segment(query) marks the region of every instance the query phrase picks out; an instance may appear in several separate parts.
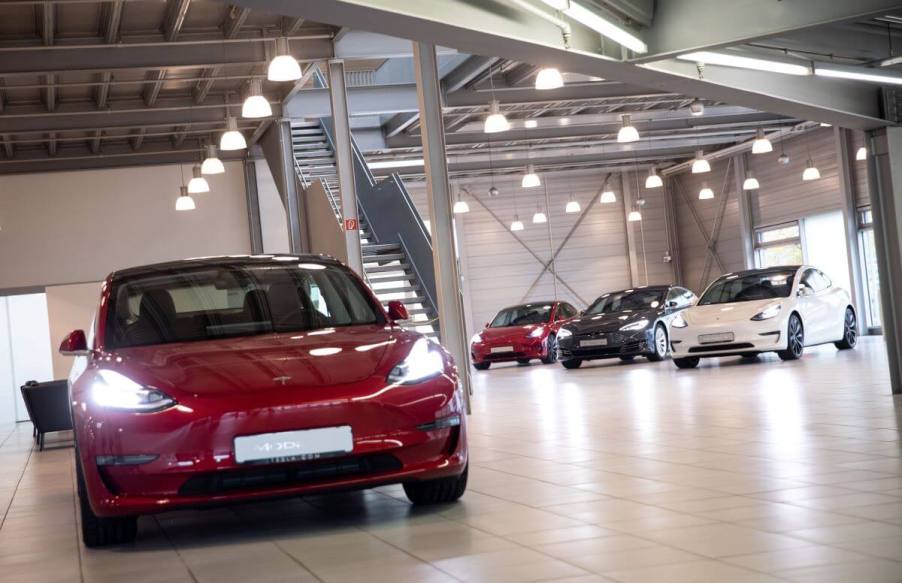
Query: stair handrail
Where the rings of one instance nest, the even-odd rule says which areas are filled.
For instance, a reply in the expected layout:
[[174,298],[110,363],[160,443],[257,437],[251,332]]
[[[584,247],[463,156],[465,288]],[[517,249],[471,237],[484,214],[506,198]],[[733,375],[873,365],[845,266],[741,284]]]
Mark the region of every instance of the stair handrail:
[[[326,194],[330,204],[335,214],[337,222],[341,225],[343,222],[343,215],[336,196],[334,192],[326,180],[319,178],[315,180],[318,180],[322,186]],[[294,162],[296,173],[305,191],[308,190],[312,183],[304,171],[302,166],[296,156],[292,155]],[[324,134],[326,135],[331,147],[331,140],[324,130]]]

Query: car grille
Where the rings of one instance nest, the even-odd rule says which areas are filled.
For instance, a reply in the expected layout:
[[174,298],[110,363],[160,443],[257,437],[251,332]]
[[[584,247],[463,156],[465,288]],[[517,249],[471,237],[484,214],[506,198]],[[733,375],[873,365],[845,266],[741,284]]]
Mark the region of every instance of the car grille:
[[245,490],[260,490],[293,486],[339,478],[363,476],[402,469],[402,463],[391,454],[376,454],[378,455],[348,457],[295,464],[283,464],[275,466],[241,468],[207,473],[191,477],[179,488],[179,496],[215,495]]
[[752,348],[754,348],[754,345],[750,343],[736,343],[732,344],[709,345],[693,347],[689,349],[689,353],[696,353],[717,352],[735,350],[742,350]]

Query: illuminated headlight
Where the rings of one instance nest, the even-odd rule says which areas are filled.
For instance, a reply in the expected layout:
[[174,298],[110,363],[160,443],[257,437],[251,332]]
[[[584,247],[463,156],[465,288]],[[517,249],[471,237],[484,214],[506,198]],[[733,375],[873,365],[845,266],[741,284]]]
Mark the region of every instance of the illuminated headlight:
[[545,330],[541,327],[536,327],[536,328],[532,330],[529,334],[530,339],[531,338],[538,338],[542,336]]
[[683,314],[679,314],[671,321],[671,326],[677,328],[684,328],[688,326],[688,323],[684,320]]
[[557,333],[557,338],[558,340],[570,337],[574,334],[571,333],[573,332],[566,328],[561,328]]
[[642,319],[635,322],[623,326],[618,330],[623,331],[633,331],[644,330],[649,324],[649,320],[645,319]]
[[444,369],[444,363],[441,355],[437,349],[432,348],[428,340],[421,338],[415,342],[407,356],[391,370],[387,378],[388,382],[396,384],[415,384],[426,380],[442,373]]
[[777,316],[781,312],[782,308],[782,304],[774,304],[767,307],[752,317],[751,320],[756,321],[760,321],[770,319]]
[[477,333],[471,337],[470,342],[472,344],[478,344],[483,342],[483,339],[481,333]]
[[143,386],[120,373],[110,370],[103,369],[98,371],[97,376],[93,382],[91,389],[92,398],[97,405],[107,408],[140,412],[154,412],[173,406],[175,401],[157,388]]

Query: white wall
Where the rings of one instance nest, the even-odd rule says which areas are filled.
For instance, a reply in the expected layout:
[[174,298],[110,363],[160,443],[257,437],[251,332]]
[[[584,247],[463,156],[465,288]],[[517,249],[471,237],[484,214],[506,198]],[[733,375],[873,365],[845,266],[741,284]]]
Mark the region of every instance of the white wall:
[[[190,212],[175,212],[174,205],[181,179],[178,165],[171,165],[4,176],[0,183],[0,216],[3,222],[0,234],[0,289],[100,281],[113,270],[131,266],[195,256],[248,253],[250,249],[242,163],[228,162],[225,174],[208,177],[212,192],[195,196],[197,210]],[[184,166],[185,178],[190,178],[191,166]]]
[[57,349],[63,338],[70,332],[77,329],[88,331],[99,303],[101,282],[46,287],[47,308],[49,324],[49,334],[52,351],[53,376],[57,379],[67,378],[74,358],[61,355]]
[[258,202],[260,210],[261,230],[264,253],[290,253],[290,248],[286,212],[270,169],[265,159],[261,158],[255,161],[255,166],[257,181]]
[[0,422],[25,421],[28,417],[19,387],[29,380],[44,382],[54,379],[51,360],[51,343],[49,335],[48,314],[45,293],[35,293],[0,297]]

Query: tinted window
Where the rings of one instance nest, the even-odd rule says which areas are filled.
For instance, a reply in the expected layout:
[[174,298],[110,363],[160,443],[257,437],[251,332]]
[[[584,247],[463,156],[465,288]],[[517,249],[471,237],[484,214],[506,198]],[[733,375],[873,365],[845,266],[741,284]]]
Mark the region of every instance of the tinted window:
[[373,304],[357,279],[340,267],[313,263],[283,265],[203,266],[151,273],[115,282],[111,291],[106,340],[108,348],[115,348],[271,333],[303,331],[332,327],[371,324],[384,321],[381,312]]
[[490,324],[492,328],[512,326],[530,325],[535,324],[545,323],[550,320],[552,304],[529,304],[507,308],[499,312]]
[[652,290],[631,290],[602,295],[586,310],[586,315],[594,315],[618,312],[626,310],[642,310],[659,307],[664,300],[665,290],[656,289]]
[[681,288],[673,288],[669,291],[667,299],[668,307],[672,301],[677,305],[673,306],[677,308],[682,308],[688,306],[688,301],[685,295],[685,290]]
[[759,300],[783,297],[788,297],[791,292],[795,275],[795,270],[774,270],[738,275],[727,275],[714,282],[703,295],[698,304],[702,305]]

